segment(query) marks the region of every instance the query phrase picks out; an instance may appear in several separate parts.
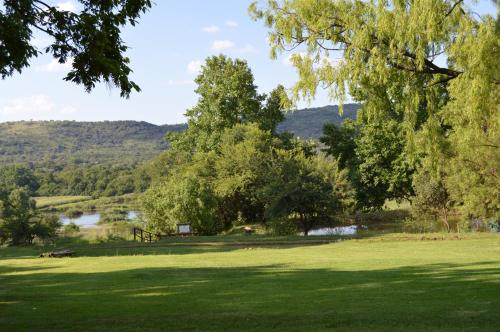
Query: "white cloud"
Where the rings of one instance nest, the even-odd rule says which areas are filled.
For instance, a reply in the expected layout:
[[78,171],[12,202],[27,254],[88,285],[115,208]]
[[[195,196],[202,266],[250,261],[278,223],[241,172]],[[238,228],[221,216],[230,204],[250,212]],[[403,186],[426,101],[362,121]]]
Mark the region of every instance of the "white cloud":
[[194,84],[194,82],[193,80],[189,80],[185,79],[187,80],[168,80],[167,83],[168,85],[173,86],[189,85]]
[[211,48],[215,51],[219,51],[232,48],[234,47],[234,43],[232,41],[228,40],[218,40],[214,41]]
[[204,27],[203,26],[202,31],[209,33],[215,33],[220,31],[220,28],[217,26],[213,25],[211,26]]
[[12,120],[14,121],[31,119],[36,120],[55,120],[67,118],[67,115],[77,113],[77,109],[71,106],[58,107],[54,101],[48,96],[44,94],[39,94],[27,97],[14,98],[7,101],[4,105],[0,105],[0,120]]
[[52,61],[47,64],[43,65],[35,66],[35,70],[39,72],[50,72],[65,71],[70,69],[72,65],[74,59],[70,58],[67,62],[63,64],[59,63],[57,59],[52,59]]
[[64,11],[75,12],[76,10],[75,4],[71,1],[65,1],[67,2],[62,2],[57,4],[57,9]]
[[225,22],[226,25],[230,27],[237,27],[238,25],[238,23],[237,22],[232,20],[229,20]]
[[200,60],[192,60],[187,66],[187,72],[191,74],[198,74],[199,70],[200,71],[202,63]]
[[18,98],[12,99],[4,106],[0,110],[2,114],[8,116],[26,114],[30,114],[34,115],[42,113],[51,113],[54,109],[55,105],[48,96],[41,94],[29,97],[23,98]]

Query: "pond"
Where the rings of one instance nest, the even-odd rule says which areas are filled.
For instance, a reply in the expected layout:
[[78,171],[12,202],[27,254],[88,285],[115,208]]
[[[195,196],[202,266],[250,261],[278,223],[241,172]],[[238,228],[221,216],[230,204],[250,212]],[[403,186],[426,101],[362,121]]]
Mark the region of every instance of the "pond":
[[337,235],[353,235],[357,234],[358,230],[368,228],[365,226],[352,225],[350,226],[328,227],[310,230],[308,234],[308,235],[312,236]]
[[[93,213],[84,214],[79,217],[71,219],[61,214],[60,221],[65,225],[70,223],[74,223],[80,227],[92,227],[96,226],[100,219],[101,214],[97,212]],[[131,220],[135,219],[139,217],[139,212],[135,211],[127,211],[127,220]]]

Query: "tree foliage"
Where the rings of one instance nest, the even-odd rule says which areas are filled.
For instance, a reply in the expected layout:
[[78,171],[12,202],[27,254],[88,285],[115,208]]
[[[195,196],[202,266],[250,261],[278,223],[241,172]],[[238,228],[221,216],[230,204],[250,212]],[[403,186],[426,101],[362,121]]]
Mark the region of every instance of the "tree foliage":
[[44,1],[34,0],[15,1],[4,0],[0,16],[0,75],[3,79],[17,72],[21,73],[24,68],[29,66],[31,61],[41,53],[33,43],[33,29],[52,37],[52,43],[41,51],[51,54],[60,63],[72,62],[72,68],[64,79],[78,84],[82,84],[87,92],[91,91],[98,82],[103,82],[120,88],[122,97],[128,97],[133,90],[140,91],[139,86],[128,78],[132,71],[129,66],[130,59],[124,55],[128,48],[120,37],[121,28],[128,24],[135,26],[140,16],[153,5],[150,0],[77,1],[81,10],[74,12],[63,10]]
[[185,113],[188,119],[188,130],[183,134],[170,136],[174,145],[188,151],[200,150],[207,151],[216,149],[220,142],[220,137],[225,129],[230,128],[239,123],[257,123],[261,129],[275,131],[277,124],[284,119],[282,103],[282,98],[286,95],[283,87],[279,86],[268,95],[258,93],[254,81],[253,75],[245,60],[238,59],[234,60],[223,55],[208,57],[198,76],[195,80],[197,87],[195,91],[199,96],[197,105]]
[[8,191],[0,187],[0,243],[10,243],[14,245],[23,244],[31,244],[36,236],[42,239],[55,236],[56,230],[61,226],[57,217],[49,215],[39,215],[36,210],[36,202],[30,197],[30,193],[27,187],[17,187]]
[[335,215],[341,214],[355,205],[354,192],[348,179],[346,170],[340,170],[336,161],[320,155],[307,157],[302,153],[290,153],[290,151],[281,151],[280,156],[281,166],[276,169],[270,182],[267,195],[270,204],[267,214],[273,218],[282,218],[299,225],[306,236],[313,227],[322,223],[327,224],[332,221]]
[[226,230],[237,222],[266,224],[269,220],[284,219],[291,225],[299,223],[306,233],[313,226],[322,221],[331,220],[334,214],[340,214],[348,207],[353,205],[354,194],[348,180],[346,171],[341,171],[336,161],[312,154],[307,145],[293,140],[285,143],[271,132],[260,129],[257,123],[238,124],[223,131],[217,151],[197,151],[190,160],[177,165],[160,181],[144,194],[143,205],[149,228],[161,232],[172,232],[176,224],[190,222],[194,230],[204,234],[213,234]]
[[299,79],[292,89],[292,97],[313,98],[319,85],[328,87],[332,96],[344,101],[348,93],[363,104],[363,111],[369,124],[382,119],[397,121],[403,134],[406,163],[410,165],[420,165],[441,179],[465,215],[488,217],[498,212],[500,202],[498,164],[500,140],[499,83],[498,71],[500,55],[498,21],[490,15],[479,17],[463,1],[439,0],[391,1],[318,1],[296,0],[285,1],[269,0],[263,10],[253,3],[249,11],[254,18],[263,20],[269,29],[269,38],[272,58],[292,48],[303,51],[292,56],[292,62],[298,71]]
[[33,172],[27,167],[20,165],[12,165],[8,166],[0,167],[0,188],[5,191],[10,191],[17,188],[22,188],[26,189],[29,194],[32,195],[37,191],[40,185],[39,181]]

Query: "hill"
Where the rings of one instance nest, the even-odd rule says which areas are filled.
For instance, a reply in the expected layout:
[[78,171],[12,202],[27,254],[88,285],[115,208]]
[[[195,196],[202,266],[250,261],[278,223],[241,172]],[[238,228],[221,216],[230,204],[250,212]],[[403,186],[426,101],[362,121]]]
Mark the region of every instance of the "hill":
[[[110,162],[127,163],[140,162],[151,158],[169,146],[164,138],[167,133],[181,131],[186,128],[186,124],[168,125],[159,126],[145,122],[127,121],[83,122],[69,121],[22,121],[14,122],[0,123],[0,164],[23,163],[45,164],[50,163],[59,164],[63,163],[88,164],[106,163]],[[343,116],[338,115],[338,106],[329,106],[300,110],[287,114],[285,119],[278,127],[279,131],[290,131],[302,138],[319,138],[324,124],[328,122],[339,124],[346,118],[355,118],[359,104],[346,104],[344,108]]]
[[186,128],[185,124],[159,126],[145,122],[127,121],[86,122],[64,121],[22,121],[20,122],[0,123],[0,163],[17,163],[22,162],[45,163],[49,162],[59,163],[63,162],[82,163],[101,163],[119,161],[125,163],[147,160],[168,147],[168,145],[164,138],[166,133],[180,131]]
[[342,115],[339,114],[338,105],[332,105],[316,108],[309,108],[296,111],[287,114],[285,119],[282,123],[278,125],[278,132],[288,131],[292,132],[297,136],[301,138],[309,138],[318,139],[322,134],[323,125],[326,123],[334,123],[338,125],[342,123],[346,118],[354,119],[356,118],[356,114],[360,107],[360,104],[345,104],[344,106]]

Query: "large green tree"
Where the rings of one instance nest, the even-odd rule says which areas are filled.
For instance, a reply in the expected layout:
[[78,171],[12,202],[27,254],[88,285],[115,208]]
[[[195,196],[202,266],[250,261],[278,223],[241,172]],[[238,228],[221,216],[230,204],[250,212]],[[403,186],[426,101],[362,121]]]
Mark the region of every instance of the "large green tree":
[[[43,52],[50,54],[61,63],[72,60],[72,68],[64,79],[84,86],[86,91],[92,90],[97,82],[103,82],[120,88],[122,97],[128,97],[133,90],[140,91],[139,86],[128,78],[132,71],[129,65],[130,60],[125,54],[128,48],[121,38],[121,28],[128,24],[133,26],[137,23],[140,16],[152,6],[152,0],[114,0],[110,1],[92,0],[78,0],[78,12],[64,10],[45,1],[33,0],[4,0],[0,12],[0,75],[3,79],[28,67],[33,59]],[[51,44],[40,51],[33,43],[34,31],[47,35],[52,39]]]
[[188,130],[184,133],[172,136],[174,148],[181,148],[185,150],[195,150],[208,151],[216,149],[220,142],[220,138],[225,129],[230,128],[239,123],[257,123],[261,129],[274,131],[278,123],[282,121],[284,116],[281,99],[285,96],[284,88],[280,85],[268,95],[258,93],[252,73],[246,61],[238,59],[234,60],[223,55],[208,57],[196,80],[197,87],[195,91],[199,96],[198,104],[186,112],[188,120]]
[[[362,103],[368,117],[395,112],[400,116],[407,154],[410,164],[420,157],[420,163],[437,178],[444,176],[447,187],[464,186],[461,190],[451,191],[464,213],[487,217],[496,214],[500,208],[500,181],[498,175],[500,137],[499,86],[500,44],[498,20],[489,15],[479,17],[461,0],[364,1],[352,0],[319,0],[315,1],[299,0],[280,1],[269,0],[263,10],[253,3],[249,9],[255,19],[263,19],[270,31],[269,38],[272,57],[291,49],[301,50],[292,56],[292,62],[297,69],[300,78],[291,91],[294,97],[313,98],[319,85],[328,87],[332,96],[344,100],[348,94]],[[468,192],[465,187],[474,188]]]

